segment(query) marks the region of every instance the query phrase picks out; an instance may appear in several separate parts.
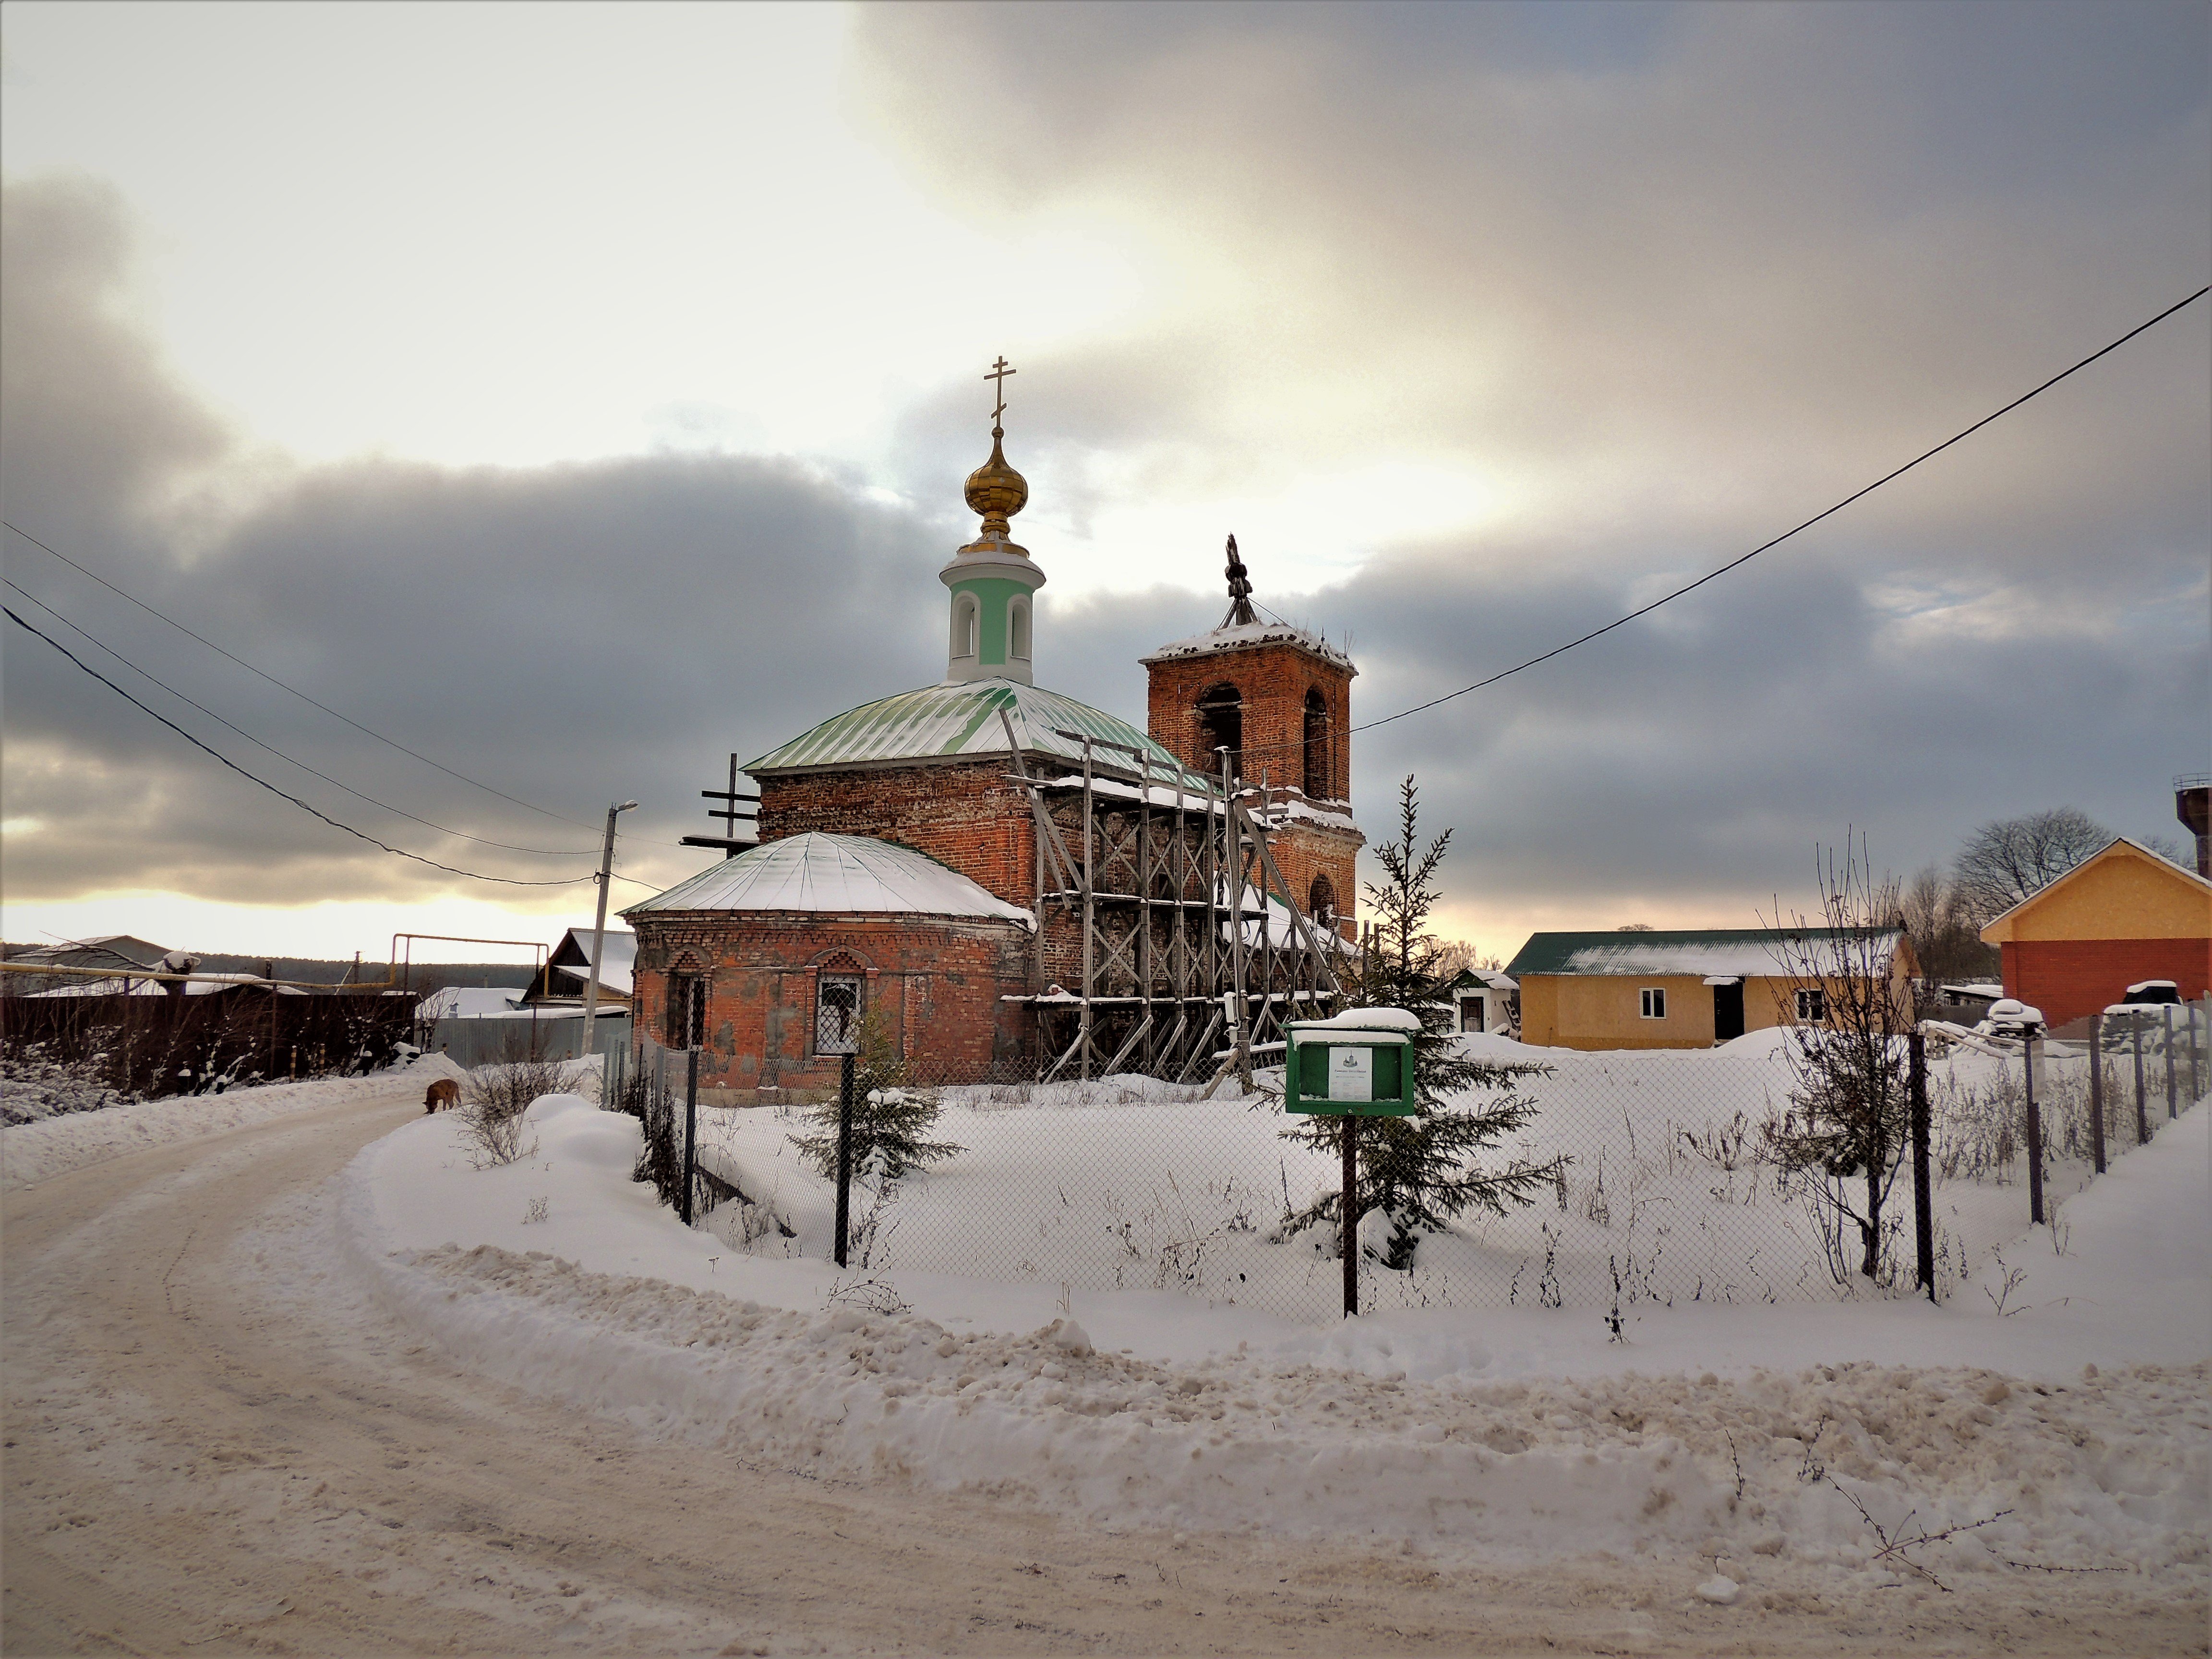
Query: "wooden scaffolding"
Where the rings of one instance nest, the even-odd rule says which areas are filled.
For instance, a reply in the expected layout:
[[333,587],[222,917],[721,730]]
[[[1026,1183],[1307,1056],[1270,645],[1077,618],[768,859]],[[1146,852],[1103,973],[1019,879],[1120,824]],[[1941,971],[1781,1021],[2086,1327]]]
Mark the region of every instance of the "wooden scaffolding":
[[1033,775],[1002,710],[1015,783],[1027,794],[1036,831],[1036,962],[1032,1006],[1043,1077],[1095,1077],[1128,1070],[1179,1082],[1244,1071],[1281,1053],[1285,1022],[1335,1012],[1352,946],[1307,918],[1269,849],[1268,811],[1232,778],[1225,756],[1218,781],[1163,764],[1157,754],[1075,731],[1055,733],[1082,746],[1080,775]]

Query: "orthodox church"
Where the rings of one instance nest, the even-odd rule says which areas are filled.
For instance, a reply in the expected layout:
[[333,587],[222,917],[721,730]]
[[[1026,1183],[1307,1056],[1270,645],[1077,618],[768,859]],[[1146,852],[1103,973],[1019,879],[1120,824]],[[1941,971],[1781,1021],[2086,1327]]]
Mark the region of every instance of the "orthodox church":
[[1037,684],[1034,598],[1047,575],[1010,526],[1028,501],[1028,483],[1004,458],[1001,394],[989,458],[965,483],[981,530],[939,572],[948,592],[947,668],[943,680],[840,713],[747,764],[759,793],[758,844],[623,912],[638,940],[634,994],[638,1031],[672,1048],[698,1048],[707,1097],[734,1104],[774,1091],[830,1088],[868,1024],[931,1080],[1140,1071],[1202,1078],[1237,1043],[1264,1048],[1285,1020],[1328,1010],[1352,931],[1356,856],[1364,842],[1348,803],[1351,659],[1312,632],[1258,617],[1233,538],[1229,544],[1230,608],[1219,626],[1151,653],[1146,729]]

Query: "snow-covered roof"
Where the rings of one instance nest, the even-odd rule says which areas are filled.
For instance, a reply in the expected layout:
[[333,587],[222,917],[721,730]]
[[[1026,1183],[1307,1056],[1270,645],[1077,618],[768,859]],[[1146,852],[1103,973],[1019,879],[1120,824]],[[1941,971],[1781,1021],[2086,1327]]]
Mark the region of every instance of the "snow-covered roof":
[[1000,920],[1034,927],[1031,912],[1002,901],[967,877],[910,848],[872,838],[810,832],[770,842],[713,866],[669,890],[625,909],[624,916],[669,911],[823,912],[869,915],[906,914]]
[[1165,644],[1139,660],[1147,664],[1274,643],[1289,644],[1356,673],[1356,669],[1347,654],[1308,630],[1279,622],[1256,623],[1227,626]]
[[[604,963],[599,966],[597,976],[603,989],[629,994],[632,989],[637,942],[635,934],[624,929],[609,928],[603,937]],[[580,980],[592,965],[592,928],[586,927],[569,927],[562,941],[555,947],[549,962],[557,970],[568,972]]]
[[[119,975],[107,978],[83,981],[32,994],[36,997],[61,998],[105,996],[125,994],[156,997],[169,994],[162,981]],[[212,973],[194,975],[181,987],[186,996],[204,995],[244,987],[264,988],[281,994],[303,995],[309,994],[294,986],[275,986],[260,975],[241,973]]]
[[[1165,779],[1189,778],[1171,752],[1129,723],[1055,692],[998,678],[929,686],[896,695],[837,715],[745,765],[754,774],[899,761],[1005,755],[1007,749],[1000,713],[1006,712],[1023,751],[1081,762],[1082,743],[1058,735],[1064,729],[1144,751],[1156,771]],[[1098,762],[1133,769],[1133,758],[1109,749],[1097,753]],[[1203,791],[1203,783],[1190,778],[1191,786]]]
[[1847,934],[1856,956],[1870,943],[1876,955],[1893,952],[1904,938],[1902,930],[1893,928],[1757,929],[1618,933],[1611,932],[1540,933],[1532,935],[1506,969],[1517,982],[1532,974],[1607,976],[1647,975],[1692,975],[1711,979],[1781,976],[1790,972],[1783,959],[1796,941],[1827,939]]
[[422,1018],[443,1020],[515,1017],[520,1010],[521,992],[515,988],[447,987],[425,997],[418,1007]]

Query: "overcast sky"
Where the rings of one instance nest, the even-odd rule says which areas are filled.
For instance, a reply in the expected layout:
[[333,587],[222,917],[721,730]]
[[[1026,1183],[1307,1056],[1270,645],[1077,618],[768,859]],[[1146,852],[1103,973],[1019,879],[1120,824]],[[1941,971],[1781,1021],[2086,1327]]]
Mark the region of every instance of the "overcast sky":
[[[447,865],[541,881],[584,874],[607,801],[630,796],[618,906],[698,868],[702,787],[822,718],[942,673],[945,557],[974,531],[958,487],[988,451],[989,361],[1011,358],[1006,451],[1032,486],[1016,531],[1048,573],[1036,634],[1039,681],[1140,721],[1143,651],[1218,619],[1222,537],[1237,532],[1263,603],[1353,649],[1355,720],[1375,720],[1550,648],[1768,540],[2187,295],[2212,270],[2207,11],[2201,4],[1248,7],[55,6],[6,9],[0,486],[8,520],[271,676],[537,812],[401,753],[272,686],[10,533],[5,574],[100,645],[10,590],[8,604],[192,734],[334,817]],[[1739,926],[1808,897],[1815,847],[1863,830],[1879,865],[1909,873],[1992,817],[2073,804],[2122,832],[2174,836],[2171,778],[2212,765],[2212,307],[2202,301],[1922,469],[1692,597],[1509,682],[1354,738],[1354,800],[1371,838],[1389,833],[1395,781],[1418,775],[1426,830],[1454,830],[1443,929],[1507,956],[1537,927]],[[538,939],[589,915],[590,887],[498,887],[394,859],[260,791],[6,623],[3,929],[9,940],[125,930],[189,948],[380,957],[398,928]]]

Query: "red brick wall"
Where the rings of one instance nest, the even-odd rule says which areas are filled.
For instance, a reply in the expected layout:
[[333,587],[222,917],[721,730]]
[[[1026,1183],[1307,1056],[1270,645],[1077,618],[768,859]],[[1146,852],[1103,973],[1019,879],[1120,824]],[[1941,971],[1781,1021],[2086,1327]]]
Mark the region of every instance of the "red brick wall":
[[2041,1010],[2049,1024],[2057,1025],[2101,1010],[2120,1000],[2127,985],[2151,979],[2173,979],[2185,1000],[2203,997],[2212,980],[2212,942],[2199,939],[2005,942],[2002,946],[2002,981],[2007,994]]
[[826,958],[851,957],[867,979],[865,1008],[884,1017],[926,1078],[935,1069],[949,1074],[1020,1054],[1030,1021],[1018,1006],[1001,1003],[1001,995],[1025,993],[1031,944],[1028,932],[1014,923],[796,914],[643,913],[629,918],[638,938],[635,1011],[641,1031],[659,1042],[668,1042],[668,984],[687,954],[708,979],[701,1085],[715,1089],[834,1087],[839,1070],[837,1058],[813,1054],[816,977]]
[[[1203,750],[1197,704],[1205,693],[1224,682],[1237,687],[1242,699],[1245,781],[1304,798],[1304,710],[1308,691],[1319,690],[1328,712],[1328,799],[1349,799],[1350,670],[1285,643],[1267,643],[1149,663],[1148,714],[1150,734],[1189,766],[1216,773],[1218,758]],[[1294,821],[1273,837],[1270,849],[1301,910],[1309,907],[1314,877],[1325,873],[1334,887],[1340,928],[1350,937],[1358,905],[1357,854],[1364,840],[1355,828],[1340,830]]]
[[1197,704],[1203,693],[1224,682],[1236,685],[1242,697],[1245,777],[1256,785],[1264,767],[1270,784],[1304,790],[1304,702],[1308,690],[1319,690],[1328,712],[1328,798],[1349,799],[1350,670],[1284,643],[1266,643],[1148,664],[1148,729],[1151,735],[1189,767],[1218,775],[1218,757],[1202,750]]
[[847,770],[760,779],[759,837],[763,842],[808,831],[891,840],[920,849],[975,881],[996,896],[1026,908],[1034,903],[1034,820],[1019,789],[1003,781],[1010,768],[1003,757],[981,763]]

